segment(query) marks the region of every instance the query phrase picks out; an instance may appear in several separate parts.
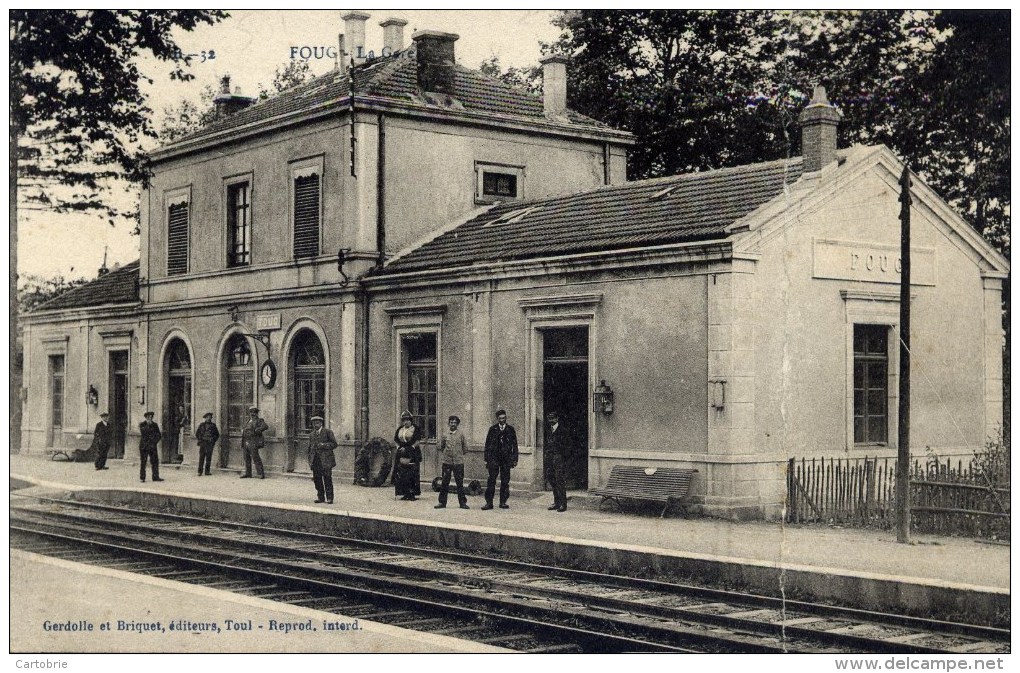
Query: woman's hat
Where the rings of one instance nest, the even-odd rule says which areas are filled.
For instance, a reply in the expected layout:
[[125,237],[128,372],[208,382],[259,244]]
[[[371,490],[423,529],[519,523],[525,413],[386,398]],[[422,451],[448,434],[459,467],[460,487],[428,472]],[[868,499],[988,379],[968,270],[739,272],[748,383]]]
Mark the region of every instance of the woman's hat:
[[405,410],[401,412],[400,416],[401,420],[406,419],[412,419],[413,417],[411,413],[407,410]]

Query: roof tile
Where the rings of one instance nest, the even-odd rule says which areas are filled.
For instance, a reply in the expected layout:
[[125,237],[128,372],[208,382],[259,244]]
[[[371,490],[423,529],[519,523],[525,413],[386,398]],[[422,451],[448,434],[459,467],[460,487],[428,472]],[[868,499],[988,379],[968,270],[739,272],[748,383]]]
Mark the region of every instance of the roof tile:
[[135,261],[119,269],[114,270],[90,282],[71,289],[36,307],[32,312],[60,309],[70,309],[111,304],[119,304],[139,301],[138,293],[139,261]]

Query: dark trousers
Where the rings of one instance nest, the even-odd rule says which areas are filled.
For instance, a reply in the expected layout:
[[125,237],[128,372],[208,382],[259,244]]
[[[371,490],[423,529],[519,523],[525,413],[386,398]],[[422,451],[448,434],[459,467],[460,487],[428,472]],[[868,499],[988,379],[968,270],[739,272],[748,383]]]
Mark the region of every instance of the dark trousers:
[[97,456],[94,464],[97,469],[102,469],[106,464],[109,451],[109,446],[97,449]]
[[316,462],[311,465],[314,485],[317,493],[318,499],[323,499],[332,502],[334,498],[334,489],[332,477],[332,468],[323,468]]
[[559,454],[547,454],[545,457],[545,476],[552,489],[554,497],[554,504],[559,507],[566,507],[567,503],[565,486],[564,467],[564,458]]
[[440,505],[446,505],[447,503],[450,480],[452,475],[455,481],[459,504],[463,505],[467,503],[467,499],[464,490],[463,482],[464,476],[464,464],[449,465],[444,463],[442,466],[442,484],[438,501]]
[[245,468],[245,475],[250,477],[252,474],[252,463],[254,463],[257,473],[260,477],[264,477],[264,467],[259,453],[260,449],[256,447],[246,447],[243,448]]
[[200,476],[203,472],[207,475],[211,474],[211,462],[213,450],[213,446],[209,445],[199,444],[199,450],[198,473]]
[[143,482],[146,478],[146,466],[147,460],[151,462],[151,473],[154,480],[159,478],[159,463],[158,450],[154,447],[150,448],[140,448],[140,478]]
[[511,467],[509,463],[493,463],[487,465],[488,473],[488,478],[485,493],[485,500],[487,504],[492,504],[495,491],[495,484],[498,475],[500,481],[499,504],[506,504],[510,491],[509,487]]

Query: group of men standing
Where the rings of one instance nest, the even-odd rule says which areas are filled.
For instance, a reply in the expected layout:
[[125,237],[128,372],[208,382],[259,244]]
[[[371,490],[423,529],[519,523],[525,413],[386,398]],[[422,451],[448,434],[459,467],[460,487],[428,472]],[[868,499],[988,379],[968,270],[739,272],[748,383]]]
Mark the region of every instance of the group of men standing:
[[[501,409],[496,412],[496,423],[489,428],[485,442],[484,459],[488,474],[483,510],[493,510],[497,478],[499,482],[499,509],[509,509],[510,472],[518,464],[519,450],[515,428],[507,423],[507,413]],[[334,490],[331,472],[336,463],[334,451],[338,445],[333,432],[325,427],[323,416],[313,416],[311,420],[313,427],[308,440],[307,457],[317,495],[315,502],[333,504]],[[437,509],[446,508],[451,476],[454,480],[460,508],[469,509],[463,483],[467,441],[459,430],[460,418],[454,415],[448,418],[448,430],[438,443],[442,460],[442,482]],[[555,411],[547,415],[548,428],[545,437],[545,477],[553,489],[554,503],[547,509],[562,512],[567,508],[564,472],[564,461],[570,440]],[[265,471],[259,452],[265,445],[264,434],[269,428],[256,407],[250,407],[248,419],[242,429],[241,442],[245,468],[240,478],[251,478],[253,464],[259,479],[265,479]],[[140,427],[140,481],[145,482],[147,464],[151,464],[152,481],[160,482],[157,446],[162,437],[158,424],[153,420],[154,412],[146,411]],[[210,411],[194,432],[199,446],[198,476],[210,475],[213,448],[221,436]],[[96,455],[95,470],[105,470],[112,436],[107,413],[103,412],[94,430],[92,448]]]
[[[510,481],[511,470],[517,465],[519,456],[518,441],[515,428],[508,424],[506,411],[501,409],[496,412],[496,423],[488,429],[485,443],[484,458],[488,475],[482,511],[493,510],[497,478],[499,482],[498,508],[509,509]],[[548,509],[552,511],[565,512],[567,507],[564,470],[566,453],[569,445],[568,433],[559,421],[558,412],[547,413],[548,428],[545,437],[544,459],[545,463],[545,477],[552,487],[554,502]],[[446,508],[451,474],[454,478],[460,507],[464,509],[468,507],[463,485],[466,441],[459,429],[460,418],[456,416],[449,416],[449,430],[441,439],[439,445],[442,462],[442,481],[437,509]]]

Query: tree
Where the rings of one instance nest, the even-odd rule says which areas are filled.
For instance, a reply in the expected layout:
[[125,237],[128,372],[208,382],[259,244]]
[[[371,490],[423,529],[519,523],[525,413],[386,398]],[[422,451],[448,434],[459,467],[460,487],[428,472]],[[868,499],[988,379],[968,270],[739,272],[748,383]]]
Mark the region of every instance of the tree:
[[312,76],[308,61],[299,59],[292,59],[276,68],[270,87],[260,83],[258,96],[259,100],[265,100],[274,95],[308,81]]
[[[139,71],[136,58],[145,53],[171,65],[170,78],[187,80],[189,60],[174,43],[173,29],[190,31],[201,23],[212,24],[227,16],[219,10],[172,10],[153,12],[137,10],[10,10],[10,77],[9,173],[10,269],[9,304],[12,324],[18,319],[17,277],[18,208],[54,212],[94,212],[113,220],[124,215],[104,201],[103,192],[112,179],[144,180],[145,170],[138,145],[141,137],[154,135],[150,120],[151,112],[138,85],[144,77]],[[21,381],[12,375],[10,385],[11,400],[19,399]],[[13,362],[16,354],[16,330],[11,329],[8,349]],[[20,447],[20,434],[11,423],[11,451]],[[12,416],[20,412],[19,404],[11,404]]]
[[509,67],[504,71],[501,67],[499,57],[495,55],[482,61],[479,67],[479,71],[490,78],[500,81],[511,87],[521,89],[537,94],[542,94],[542,72],[540,67],[525,68]]

